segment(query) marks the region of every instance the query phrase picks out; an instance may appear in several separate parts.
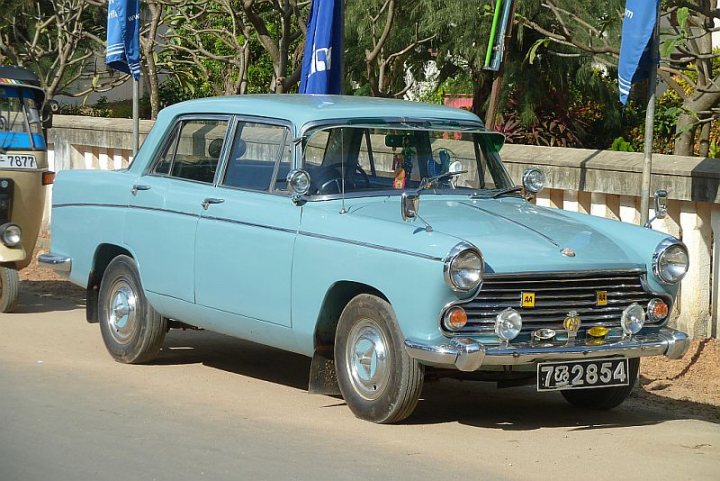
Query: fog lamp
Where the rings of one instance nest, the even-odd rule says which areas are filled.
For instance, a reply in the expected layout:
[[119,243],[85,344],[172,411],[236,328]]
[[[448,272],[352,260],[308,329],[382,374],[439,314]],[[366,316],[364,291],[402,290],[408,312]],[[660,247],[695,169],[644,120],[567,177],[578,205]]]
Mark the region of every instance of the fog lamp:
[[592,337],[597,338],[602,338],[606,336],[610,330],[606,327],[602,326],[595,326],[589,329],[588,328],[587,334]]
[[621,319],[621,325],[623,330],[626,335],[633,335],[638,333],[644,325],[646,317],[645,315],[645,311],[638,303],[633,303],[623,311]]
[[8,223],[0,226],[0,241],[8,247],[15,247],[19,245],[22,239],[22,233],[21,228],[17,225]]
[[461,307],[453,307],[447,311],[443,317],[443,323],[445,328],[452,331],[458,331],[464,327],[467,323],[468,318],[465,310]]
[[495,328],[495,332],[498,337],[504,341],[508,341],[512,340],[518,336],[522,328],[522,318],[519,312],[512,308],[508,308],[500,312],[496,317]]
[[648,317],[651,321],[656,322],[664,320],[668,316],[669,312],[669,306],[662,300],[658,298],[654,298],[648,303],[647,312]]

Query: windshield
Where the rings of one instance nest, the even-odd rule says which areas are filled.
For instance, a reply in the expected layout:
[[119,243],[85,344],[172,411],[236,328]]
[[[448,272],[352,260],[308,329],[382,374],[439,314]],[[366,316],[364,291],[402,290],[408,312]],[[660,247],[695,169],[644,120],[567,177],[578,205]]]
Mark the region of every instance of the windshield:
[[[502,164],[489,134],[485,132],[435,129],[343,126],[327,128],[313,132],[304,142],[304,168],[311,176],[311,195],[356,194],[388,194],[417,189],[423,184],[428,189],[439,193],[488,194],[514,186]],[[426,181],[438,176],[442,177],[431,184]]]
[[44,148],[44,140],[42,134],[40,117],[36,103],[29,89],[23,89],[4,87],[0,87],[0,150],[19,149],[37,149]]

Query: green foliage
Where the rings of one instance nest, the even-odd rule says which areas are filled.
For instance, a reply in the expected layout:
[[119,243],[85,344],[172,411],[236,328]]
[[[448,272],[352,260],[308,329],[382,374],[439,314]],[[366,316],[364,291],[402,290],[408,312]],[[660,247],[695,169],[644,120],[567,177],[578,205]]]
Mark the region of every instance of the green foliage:
[[615,151],[632,152],[636,151],[630,142],[626,141],[622,136],[615,139],[610,147],[610,150]]

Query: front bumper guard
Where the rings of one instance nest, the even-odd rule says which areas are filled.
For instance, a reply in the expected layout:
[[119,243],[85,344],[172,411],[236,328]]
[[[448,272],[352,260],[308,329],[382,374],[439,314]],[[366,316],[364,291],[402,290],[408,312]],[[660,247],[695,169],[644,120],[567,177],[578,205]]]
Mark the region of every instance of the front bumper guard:
[[41,266],[51,268],[59,274],[67,275],[71,271],[72,265],[72,261],[70,257],[57,255],[48,253],[38,256],[38,262]]
[[453,366],[459,370],[469,372],[478,370],[482,366],[531,365],[539,362],[586,359],[614,356],[621,356],[629,358],[663,355],[670,359],[681,359],[690,346],[690,338],[683,332],[668,328],[662,328],[655,333],[634,336],[600,345],[586,345],[579,342],[573,345],[554,343],[541,344],[523,343],[511,344],[506,346],[486,345],[469,338],[455,338],[446,343],[437,344],[409,339],[405,340],[406,351],[411,357],[421,362],[445,367]]

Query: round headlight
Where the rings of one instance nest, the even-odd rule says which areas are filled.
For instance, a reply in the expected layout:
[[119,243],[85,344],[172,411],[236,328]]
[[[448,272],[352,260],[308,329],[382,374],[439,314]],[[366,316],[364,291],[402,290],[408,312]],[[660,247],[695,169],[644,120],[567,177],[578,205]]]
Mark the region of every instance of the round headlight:
[[471,291],[476,289],[481,284],[484,267],[484,262],[481,254],[479,250],[470,244],[466,243],[461,243],[454,247],[445,261],[444,272],[446,281],[453,290],[462,291]]
[[509,341],[515,339],[520,334],[522,327],[522,318],[519,312],[511,308],[507,308],[501,312],[496,316],[495,333],[502,341]]
[[6,224],[0,227],[0,238],[2,241],[2,243],[9,247],[15,247],[19,245],[22,239],[22,233],[21,229],[18,225],[14,224]]
[[543,190],[546,182],[546,178],[544,174],[541,170],[534,168],[529,168],[524,171],[522,178],[522,182],[524,187],[527,191],[535,194]]
[[663,281],[667,283],[677,283],[684,277],[688,270],[689,264],[688,251],[684,244],[674,239],[667,239],[662,242],[658,246],[653,257],[653,269],[655,274]]
[[646,317],[645,315],[645,311],[638,303],[633,303],[623,311],[621,318],[621,324],[623,331],[626,335],[633,335],[638,333],[644,325]]

